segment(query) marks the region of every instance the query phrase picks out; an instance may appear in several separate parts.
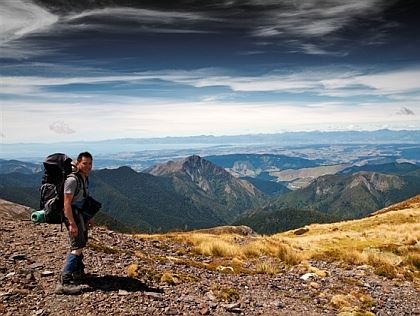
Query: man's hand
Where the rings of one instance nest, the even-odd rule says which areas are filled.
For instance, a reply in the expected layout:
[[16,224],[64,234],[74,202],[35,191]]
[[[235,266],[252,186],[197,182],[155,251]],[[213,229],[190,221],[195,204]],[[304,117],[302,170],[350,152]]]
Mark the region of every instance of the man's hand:
[[72,236],[76,237],[78,234],[78,228],[76,224],[77,223],[72,222],[74,223],[70,223],[69,226],[69,234]]

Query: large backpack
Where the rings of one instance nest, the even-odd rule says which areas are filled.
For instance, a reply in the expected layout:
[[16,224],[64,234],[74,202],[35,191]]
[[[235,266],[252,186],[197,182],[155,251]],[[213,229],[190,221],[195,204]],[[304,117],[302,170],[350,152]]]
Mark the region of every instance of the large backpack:
[[72,159],[66,155],[61,153],[55,153],[47,157],[44,162],[44,173],[41,186],[40,187],[40,209],[45,211],[45,222],[52,224],[61,224],[64,220],[64,216],[63,212],[64,206],[64,183],[68,175],[70,175],[72,171]]

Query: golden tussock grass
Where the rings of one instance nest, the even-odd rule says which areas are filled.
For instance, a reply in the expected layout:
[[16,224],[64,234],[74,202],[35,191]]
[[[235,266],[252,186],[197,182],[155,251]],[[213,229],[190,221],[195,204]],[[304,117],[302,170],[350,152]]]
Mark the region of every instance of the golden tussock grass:
[[177,285],[182,283],[191,282],[195,281],[198,278],[184,274],[180,274],[167,271],[165,273],[164,271],[160,278],[160,283],[164,283],[170,285]]
[[138,276],[138,264],[130,264],[127,268],[127,276],[131,278],[134,278]]
[[420,271],[420,253],[409,253],[406,258],[406,264],[408,265],[414,270]]
[[[405,276],[409,278],[420,275],[420,250],[419,246],[420,236],[420,195],[416,198],[389,208],[385,211],[366,218],[329,224],[314,224],[304,227],[309,230],[301,235],[295,235],[293,231],[285,232],[269,236],[242,236],[234,234],[213,234],[197,232],[183,232],[158,235],[136,235],[142,239],[173,240],[181,244],[187,244],[180,253],[188,255],[187,249],[191,249],[194,253],[211,257],[231,259],[231,263],[225,261],[224,266],[231,266],[235,271],[241,269],[245,262],[252,262],[257,258],[264,256],[278,260],[288,265],[297,265],[307,260],[313,259],[342,262],[349,265],[371,265],[375,272],[390,278]],[[259,271],[270,270],[262,264],[258,267]],[[232,264],[234,258],[237,264]]]
[[352,315],[356,316],[356,315],[360,316],[365,315],[375,315],[368,310],[375,305],[373,298],[369,295],[360,292],[352,291],[351,293],[345,294],[337,294],[332,297],[330,302],[333,307],[338,310],[337,315]]
[[193,251],[199,254],[208,256],[221,257],[235,257],[240,255],[240,251],[239,247],[223,240],[211,239],[209,240],[204,240],[193,248]]
[[274,275],[278,273],[279,271],[278,267],[273,263],[271,262],[257,262],[255,266],[255,272],[258,274],[265,274]]
[[217,298],[222,301],[229,302],[234,302],[238,300],[239,299],[239,295],[238,290],[234,288],[226,287],[212,286],[211,290],[216,298]]

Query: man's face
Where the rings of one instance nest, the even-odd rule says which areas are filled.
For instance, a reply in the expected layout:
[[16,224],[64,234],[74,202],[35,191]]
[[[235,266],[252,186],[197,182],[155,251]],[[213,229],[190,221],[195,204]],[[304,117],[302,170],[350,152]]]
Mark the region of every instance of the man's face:
[[91,159],[87,157],[82,157],[81,161],[79,161],[77,165],[79,172],[85,175],[86,176],[88,176],[92,168],[92,159]]

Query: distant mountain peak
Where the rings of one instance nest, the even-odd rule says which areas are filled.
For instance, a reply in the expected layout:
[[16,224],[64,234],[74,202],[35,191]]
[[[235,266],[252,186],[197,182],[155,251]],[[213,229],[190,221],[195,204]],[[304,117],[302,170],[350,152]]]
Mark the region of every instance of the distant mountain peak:
[[218,166],[211,162],[197,155],[192,155],[185,158],[177,160],[167,162],[167,163],[157,165],[146,171],[156,176],[162,176],[169,175],[177,173],[184,173],[190,176],[194,182],[194,178],[199,178],[203,176],[223,175],[227,177],[232,177],[232,175],[223,168]]
[[221,178],[227,181],[231,181],[235,178],[231,174],[224,169],[197,155],[192,155],[185,158],[173,161],[170,161],[164,164],[157,165],[148,170],[149,173],[156,176],[166,176],[183,175],[187,177],[204,191],[208,192],[212,191],[212,185],[209,183],[216,178]]
[[193,155],[185,158],[174,161],[170,161],[164,164],[157,165],[147,170],[147,172],[155,176],[161,176],[170,178],[177,191],[196,201],[199,201],[211,209],[217,208],[223,212],[226,219],[231,220],[238,215],[240,211],[258,204],[263,195],[257,188],[247,181],[236,178],[223,168],[197,155]]

